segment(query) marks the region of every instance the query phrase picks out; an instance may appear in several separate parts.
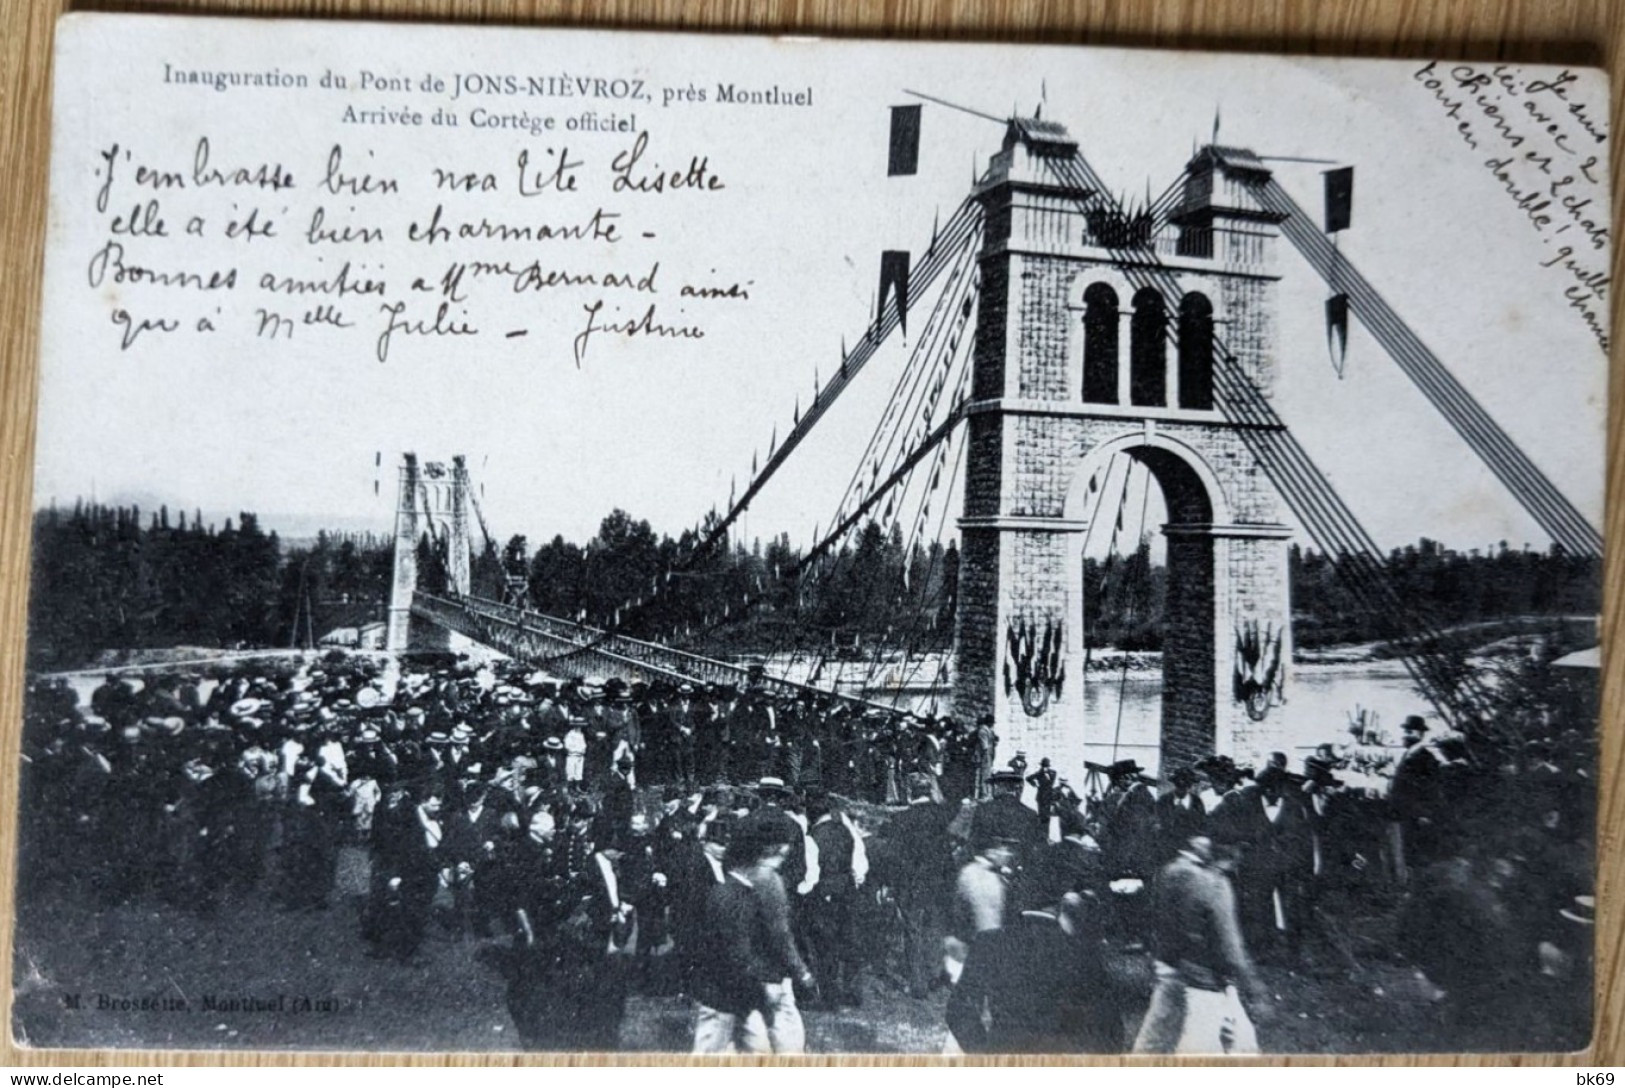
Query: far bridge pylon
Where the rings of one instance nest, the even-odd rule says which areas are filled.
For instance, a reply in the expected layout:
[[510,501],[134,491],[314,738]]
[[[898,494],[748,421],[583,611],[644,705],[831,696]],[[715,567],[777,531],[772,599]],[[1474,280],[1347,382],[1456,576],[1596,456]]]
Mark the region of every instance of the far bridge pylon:
[[471,589],[471,564],[469,526],[469,479],[464,456],[454,456],[449,466],[443,462],[420,462],[414,453],[405,453],[399,468],[399,484],[394,537],[393,571],[385,647],[389,652],[403,652],[409,647],[412,612],[419,579],[418,545],[424,534],[445,545],[447,588],[454,594],[465,597]]

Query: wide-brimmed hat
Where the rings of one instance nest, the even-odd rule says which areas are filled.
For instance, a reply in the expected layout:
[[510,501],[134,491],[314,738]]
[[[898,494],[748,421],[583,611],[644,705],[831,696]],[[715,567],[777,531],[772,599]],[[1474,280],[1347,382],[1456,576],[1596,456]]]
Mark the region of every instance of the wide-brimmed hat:
[[1213,754],[1203,758],[1194,765],[1195,770],[1205,774],[1218,785],[1224,785],[1238,781],[1248,776],[1250,771],[1237,765],[1232,757],[1222,754]]
[[143,726],[151,733],[158,736],[173,737],[183,732],[186,724],[183,718],[176,716],[153,716],[143,719]]

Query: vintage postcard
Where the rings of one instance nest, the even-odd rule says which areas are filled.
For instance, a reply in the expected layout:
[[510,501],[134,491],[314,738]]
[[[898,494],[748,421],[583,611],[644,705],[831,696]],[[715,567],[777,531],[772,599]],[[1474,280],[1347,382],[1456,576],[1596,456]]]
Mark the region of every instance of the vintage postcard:
[[1575,1050],[1591,1039],[1600,584],[1610,243],[1606,76],[1598,70],[1430,60],[1379,62],[1117,50],[79,14],[58,24],[24,717],[11,1031],[19,1045],[61,1047],[729,1053],[1208,1054]]

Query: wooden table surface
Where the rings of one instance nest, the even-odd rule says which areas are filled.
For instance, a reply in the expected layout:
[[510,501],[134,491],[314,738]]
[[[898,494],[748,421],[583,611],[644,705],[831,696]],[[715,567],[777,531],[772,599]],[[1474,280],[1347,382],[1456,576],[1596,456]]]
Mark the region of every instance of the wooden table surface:
[[[40,273],[43,257],[53,24],[67,10],[114,10],[482,23],[813,33],[834,35],[1200,48],[1338,55],[1469,58],[1600,65],[1616,73],[1625,31],[1625,0],[983,0],[658,0],[650,3],[604,0],[171,0],[153,4],[32,0],[3,0],[0,28],[0,490],[0,868],[0,915],[11,918],[19,718],[26,608]],[[1266,1059],[1272,1064],[1527,1064],[1618,1065],[1625,1062],[1625,908],[1620,826],[1625,822],[1621,722],[1621,589],[1625,584],[1618,541],[1625,527],[1625,475],[1610,470],[1608,481],[1604,677],[1596,1032],[1591,1050],[1574,1055]],[[443,1063],[435,1057],[17,1050],[7,1031],[0,1064],[167,1064]],[[1610,467],[1620,454],[1622,386],[1616,375],[1610,387]],[[568,1060],[497,1055],[465,1059],[473,1065]],[[11,978],[10,926],[0,944],[0,979]],[[1619,132],[1622,79],[1612,90],[1613,131]],[[1611,163],[1616,180],[1623,165],[1616,139]],[[10,1025],[10,986],[3,991],[4,1023]],[[1615,184],[1614,223],[1620,222],[1620,187]],[[1615,280],[1625,249],[1615,246]],[[872,1060],[907,1065],[907,1056]],[[1120,1064],[1134,1059],[1098,1059],[1096,1064]],[[1615,302],[1614,327],[1621,328],[1621,309]],[[682,1060],[655,1057],[645,1064]]]

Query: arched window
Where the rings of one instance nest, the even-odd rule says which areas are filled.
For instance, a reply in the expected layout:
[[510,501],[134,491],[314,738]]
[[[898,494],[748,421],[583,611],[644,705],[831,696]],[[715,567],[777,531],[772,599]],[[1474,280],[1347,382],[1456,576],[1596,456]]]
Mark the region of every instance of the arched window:
[[1210,411],[1213,407],[1213,311],[1210,301],[1201,293],[1189,293],[1184,296],[1180,306],[1178,342],[1179,370],[1179,407]]
[[1144,288],[1133,296],[1134,312],[1131,325],[1130,387],[1132,404],[1138,406],[1166,406],[1167,400],[1166,314],[1162,296],[1153,288]]
[[1115,291],[1105,283],[1094,283],[1084,292],[1084,357],[1083,400],[1087,402],[1114,404],[1118,402],[1117,382],[1118,374],[1118,297]]

